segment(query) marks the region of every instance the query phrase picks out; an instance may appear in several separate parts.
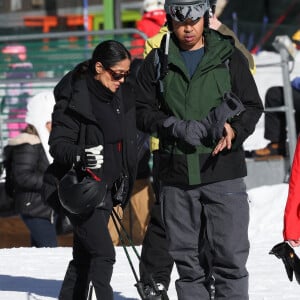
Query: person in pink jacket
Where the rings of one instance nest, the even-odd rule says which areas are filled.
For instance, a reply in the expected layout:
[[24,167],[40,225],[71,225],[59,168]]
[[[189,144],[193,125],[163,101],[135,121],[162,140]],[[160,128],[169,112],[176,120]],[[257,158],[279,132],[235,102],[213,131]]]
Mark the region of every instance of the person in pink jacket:
[[284,215],[284,227],[283,234],[284,240],[289,242],[292,247],[296,247],[300,246],[300,136],[298,139],[294,155],[292,167],[290,176],[288,196],[285,208]]

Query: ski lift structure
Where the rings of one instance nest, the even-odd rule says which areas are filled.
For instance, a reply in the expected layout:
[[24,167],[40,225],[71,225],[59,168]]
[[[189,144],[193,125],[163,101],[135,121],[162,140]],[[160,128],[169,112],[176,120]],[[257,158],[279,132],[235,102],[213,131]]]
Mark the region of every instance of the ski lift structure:
[[[295,61],[295,57],[297,52],[295,45],[287,35],[282,36],[276,36],[274,41],[272,45],[276,51],[280,54],[281,60],[280,64],[282,69],[283,86],[284,98],[284,105],[279,107],[273,108],[268,108],[264,111],[271,112],[279,112],[277,111],[285,112],[287,125],[288,148],[289,152],[290,167],[291,167],[293,160],[297,137],[296,130],[295,119],[294,115],[295,111],[293,101],[293,96],[292,92],[290,74],[294,66]],[[291,69],[290,64],[293,64]]]
[[[120,29],[122,26],[121,13],[122,15],[121,6],[121,0],[103,0],[103,11],[105,11],[104,18],[104,29],[107,30]],[[83,0],[83,13],[85,25],[84,26],[85,30],[88,30],[88,0]]]
[[284,103],[282,106],[271,108],[266,108],[264,112],[281,112],[285,113],[286,119],[287,138],[288,144],[288,157],[282,159],[262,160],[257,161],[254,159],[246,159],[248,176],[245,177],[245,182],[248,189],[264,185],[270,185],[282,183],[288,183],[291,168],[293,161],[297,138],[295,120],[293,99],[290,75],[294,67],[297,51],[295,46],[291,40],[287,35],[282,36],[276,36],[272,44],[274,48],[280,55],[280,63],[274,63],[261,65],[257,65],[257,67],[266,67],[279,66],[281,67],[283,82]]

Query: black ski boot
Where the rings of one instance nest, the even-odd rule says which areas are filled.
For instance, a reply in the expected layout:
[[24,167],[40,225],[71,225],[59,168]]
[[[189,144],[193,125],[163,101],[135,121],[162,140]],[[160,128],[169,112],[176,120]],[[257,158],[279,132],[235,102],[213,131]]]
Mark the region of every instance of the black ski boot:
[[167,291],[163,285],[164,284],[157,283],[153,283],[153,285],[148,284],[146,285],[142,284],[144,283],[139,282],[136,286],[138,290],[140,296],[142,300],[169,300],[169,298],[167,294]]
[[210,298],[210,300],[214,300],[215,298],[215,279],[213,275],[210,275],[207,280],[206,286],[209,292]]

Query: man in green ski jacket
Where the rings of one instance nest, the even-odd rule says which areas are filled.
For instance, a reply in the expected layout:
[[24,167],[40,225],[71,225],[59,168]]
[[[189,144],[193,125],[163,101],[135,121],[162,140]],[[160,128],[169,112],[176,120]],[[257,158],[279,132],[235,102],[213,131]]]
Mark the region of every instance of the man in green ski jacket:
[[[137,104],[137,123],[140,130],[157,135],[160,141],[159,158],[160,199],[162,203],[162,216],[169,245],[169,252],[175,261],[179,275],[176,285],[178,299],[209,299],[209,292],[205,284],[205,269],[199,258],[201,233],[204,228],[212,255],[212,274],[215,279],[216,299],[244,300],[248,299],[248,275],[246,264],[249,252],[248,230],[249,210],[246,189],[243,179],[247,174],[242,144],[248,136],[252,134],[263,110],[263,106],[247,62],[242,53],[234,47],[233,39],[209,29],[209,0],[166,0],[165,5],[170,33],[162,44],[160,51],[152,50],[146,58],[141,68],[137,82],[140,94]],[[167,73],[161,80],[157,80],[157,56],[162,60],[167,61]]]

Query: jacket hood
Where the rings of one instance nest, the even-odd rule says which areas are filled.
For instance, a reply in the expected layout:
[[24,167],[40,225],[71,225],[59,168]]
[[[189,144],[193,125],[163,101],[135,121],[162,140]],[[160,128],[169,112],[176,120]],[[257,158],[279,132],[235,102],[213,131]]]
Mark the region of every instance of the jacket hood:
[[26,118],[25,119],[26,123],[33,125],[36,129],[38,133],[43,147],[50,164],[53,160],[49,152],[49,144],[48,146],[49,132],[46,126],[47,122],[51,122],[51,120],[53,109],[55,103],[54,96],[52,92],[42,92],[32,97],[28,102]]
[[[87,71],[82,71],[83,62],[74,69],[64,76],[54,89],[54,93],[55,101],[58,102],[62,100],[68,101],[68,108],[83,117],[97,123],[94,114],[89,98],[90,98],[88,90],[86,77],[89,76]],[[83,98],[87,101],[82,101]]]

